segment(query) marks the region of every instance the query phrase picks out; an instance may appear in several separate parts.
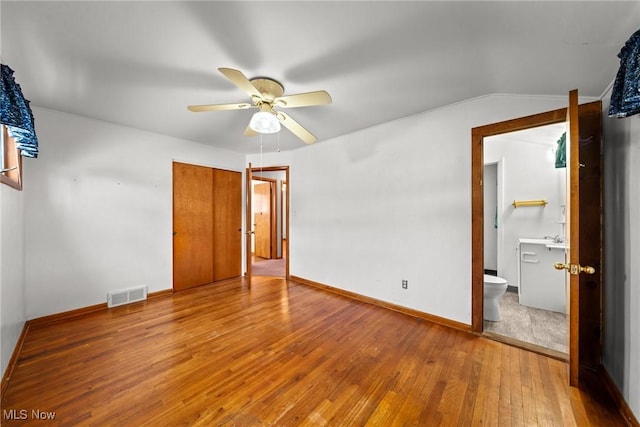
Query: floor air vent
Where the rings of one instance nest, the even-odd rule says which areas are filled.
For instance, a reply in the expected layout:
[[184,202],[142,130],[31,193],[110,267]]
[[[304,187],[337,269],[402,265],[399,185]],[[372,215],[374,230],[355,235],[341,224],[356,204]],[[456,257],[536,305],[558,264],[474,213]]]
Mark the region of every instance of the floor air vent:
[[113,307],[135,302],[140,301],[147,299],[147,286],[142,286],[144,287],[133,288],[110,292],[108,293],[107,300],[108,308]]

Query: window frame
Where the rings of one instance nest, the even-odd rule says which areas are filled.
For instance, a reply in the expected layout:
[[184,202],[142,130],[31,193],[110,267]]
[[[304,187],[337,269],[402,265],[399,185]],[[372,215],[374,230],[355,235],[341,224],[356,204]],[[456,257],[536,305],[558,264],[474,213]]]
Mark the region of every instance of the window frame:
[[7,126],[0,124],[0,150],[2,150],[0,154],[0,183],[5,184],[19,191],[22,191],[22,157],[16,145],[16,141],[13,137],[9,136]]

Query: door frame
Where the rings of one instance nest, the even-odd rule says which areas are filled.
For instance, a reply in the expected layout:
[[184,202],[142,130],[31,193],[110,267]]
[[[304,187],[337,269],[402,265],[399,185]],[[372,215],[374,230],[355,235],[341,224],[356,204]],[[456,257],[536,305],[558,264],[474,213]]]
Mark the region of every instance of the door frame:
[[[270,233],[271,259],[278,258],[277,253],[277,205],[276,201],[277,197],[276,190],[277,192],[276,186],[277,180],[272,178],[256,176],[252,174],[252,181],[260,181],[270,184],[270,198],[269,196],[270,212],[269,225]],[[253,184],[251,187],[253,193]],[[255,240],[255,233],[254,235],[254,242]],[[274,257],[274,250],[276,255]]]
[[484,152],[484,138],[526,129],[565,122],[567,109],[563,108],[529,116],[514,119],[473,128],[471,137],[472,147],[472,262],[471,270],[472,276],[472,332],[482,333],[484,315],[483,311],[484,261],[484,201],[483,184]]
[[[246,192],[245,196],[246,208],[245,215],[247,219],[245,227],[247,227],[251,222],[250,218],[251,214],[251,195],[252,191],[251,180],[255,179],[253,172],[270,172],[285,171],[285,180],[287,184],[285,225],[288,249],[285,261],[285,278],[290,280],[290,260],[291,256],[290,245],[290,166],[266,166],[254,167],[249,163],[245,174]],[[245,260],[245,275],[251,283],[251,257],[250,248],[251,230],[247,228],[244,234],[247,240],[245,245],[246,249]]]

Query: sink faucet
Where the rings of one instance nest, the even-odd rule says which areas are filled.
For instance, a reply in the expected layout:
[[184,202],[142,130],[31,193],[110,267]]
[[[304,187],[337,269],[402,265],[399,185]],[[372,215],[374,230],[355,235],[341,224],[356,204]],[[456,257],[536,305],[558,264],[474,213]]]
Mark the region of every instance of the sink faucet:
[[562,236],[558,235],[554,236],[546,236],[543,238],[548,239],[549,239],[553,241],[555,243],[562,243],[564,239],[563,238]]

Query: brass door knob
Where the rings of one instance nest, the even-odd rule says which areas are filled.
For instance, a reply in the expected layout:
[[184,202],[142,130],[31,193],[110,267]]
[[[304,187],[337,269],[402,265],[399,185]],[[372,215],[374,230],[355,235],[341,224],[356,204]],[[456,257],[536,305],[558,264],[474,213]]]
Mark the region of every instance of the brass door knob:
[[588,266],[583,266],[571,264],[559,263],[555,263],[554,268],[558,270],[568,270],[572,274],[577,274],[581,273],[590,274],[595,274],[595,268]]
[[595,272],[595,268],[590,266],[579,266],[580,273],[581,272],[583,272],[587,274],[594,274]]

